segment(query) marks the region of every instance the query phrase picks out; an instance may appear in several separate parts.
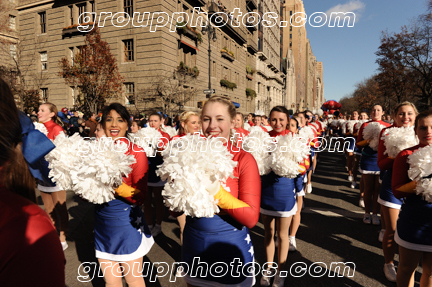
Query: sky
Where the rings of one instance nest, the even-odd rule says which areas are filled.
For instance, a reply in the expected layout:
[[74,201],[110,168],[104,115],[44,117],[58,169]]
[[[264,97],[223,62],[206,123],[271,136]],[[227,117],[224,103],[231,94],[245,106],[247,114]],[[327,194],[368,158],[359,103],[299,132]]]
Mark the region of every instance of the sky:
[[355,85],[377,72],[376,57],[375,53],[380,45],[381,31],[398,32],[403,25],[408,25],[412,19],[425,12],[428,0],[416,0],[412,1],[392,0],[303,0],[307,16],[317,12],[324,12],[329,15],[331,11],[344,12],[353,12],[357,15],[354,27],[328,27],[328,23],[322,27],[313,27],[306,23],[307,36],[310,40],[313,52],[318,61],[323,62],[324,72],[324,96],[326,100],[338,100],[345,96],[350,95],[355,89]]

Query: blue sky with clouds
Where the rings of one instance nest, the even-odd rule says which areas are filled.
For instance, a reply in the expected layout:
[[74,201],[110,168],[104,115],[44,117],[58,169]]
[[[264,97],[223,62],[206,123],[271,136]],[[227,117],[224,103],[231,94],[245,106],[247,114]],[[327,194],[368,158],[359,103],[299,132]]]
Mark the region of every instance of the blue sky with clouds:
[[307,16],[315,12],[348,11],[356,13],[356,21],[354,27],[346,27],[342,28],[325,26],[317,28],[312,27],[306,23],[307,35],[311,42],[313,52],[318,61],[323,61],[324,71],[325,98],[337,100],[353,92],[356,84],[375,73],[377,69],[375,53],[380,45],[380,37],[383,30],[391,32],[399,32],[401,26],[408,25],[413,18],[423,13],[426,9],[427,0],[404,1],[400,0],[303,0]]

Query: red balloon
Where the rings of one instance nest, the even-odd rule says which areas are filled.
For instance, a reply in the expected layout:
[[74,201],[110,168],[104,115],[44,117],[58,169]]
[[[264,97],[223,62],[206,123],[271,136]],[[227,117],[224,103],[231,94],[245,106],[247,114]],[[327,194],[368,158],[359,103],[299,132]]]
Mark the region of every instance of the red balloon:
[[330,112],[331,114],[335,114],[333,113],[337,110],[331,109]]

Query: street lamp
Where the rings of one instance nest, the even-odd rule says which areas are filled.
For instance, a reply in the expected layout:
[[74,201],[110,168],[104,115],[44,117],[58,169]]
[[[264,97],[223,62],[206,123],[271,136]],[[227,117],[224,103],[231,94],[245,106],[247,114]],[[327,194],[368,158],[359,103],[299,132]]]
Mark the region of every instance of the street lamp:
[[[208,75],[209,73],[208,89],[211,90],[211,40],[212,38],[215,43],[217,41],[216,30],[211,24],[210,22],[207,26],[202,28],[202,33],[204,36],[207,32],[208,34],[208,52],[209,66],[209,70]],[[207,94],[206,97],[209,98],[211,94]]]

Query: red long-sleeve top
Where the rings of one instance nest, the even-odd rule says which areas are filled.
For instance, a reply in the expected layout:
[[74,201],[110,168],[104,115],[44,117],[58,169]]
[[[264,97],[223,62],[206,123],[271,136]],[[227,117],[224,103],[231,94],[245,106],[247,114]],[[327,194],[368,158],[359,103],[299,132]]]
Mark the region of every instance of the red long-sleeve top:
[[252,122],[254,121],[248,121],[248,123],[251,127],[254,126],[256,125]]
[[380,136],[379,144],[377,156],[378,156],[377,163],[381,171],[385,171],[390,169],[393,167],[394,159],[389,158],[388,154],[383,154],[386,150],[385,144],[385,140],[381,139],[385,131],[386,130],[395,126],[394,125],[389,127],[385,128],[381,131]]
[[[0,271],[0,281],[2,286],[65,286],[65,257],[56,231],[50,219],[44,210],[35,204],[17,194],[10,191],[5,188],[0,186]],[[26,269],[24,266],[30,266]]]
[[61,133],[59,132],[64,132],[63,128],[52,120],[49,121],[44,123],[43,123],[46,128],[48,132],[47,137],[51,140],[55,140],[55,138]]
[[261,189],[261,181],[256,161],[251,154],[241,149],[238,151],[233,151],[229,142],[226,147],[234,156],[232,160],[239,162],[233,171],[234,178],[228,178],[225,185],[230,190],[228,191],[222,186],[219,192],[215,195],[215,199],[219,200],[218,205],[223,211],[227,212],[230,216],[243,225],[249,228],[254,227],[258,221],[260,209]]
[[135,194],[130,197],[122,197],[127,201],[137,205],[143,204],[147,194],[148,170],[149,168],[148,164],[148,160],[146,154],[142,148],[132,143],[129,144],[125,138],[120,140],[130,145],[127,152],[126,150],[126,154],[130,155],[134,155],[137,162],[131,165],[132,170],[128,177],[124,176],[122,181],[127,185],[139,190],[141,192]]
[[357,137],[356,144],[357,147],[362,147],[357,144],[364,140],[363,135],[363,131],[365,127],[369,124],[373,122],[378,122],[380,124],[385,126],[386,127],[390,127],[390,124],[382,121],[381,120],[375,121],[376,120],[372,120],[370,121],[362,124],[362,125],[359,130]]
[[171,138],[170,138],[169,134],[163,131],[159,128],[158,130],[161,135],[162,135],[161,140],[162,141],[164,145],[163,144],[163,149],[167,147],[169,142],[170,142]]
[[413,147],[408,148],[404,150],[399,153],[394,161],[393,165],[392,188],[393,193],[396,198],[403,198],[414,194],[416,193],[407,193],[399,190],[402,186],[412,181],[408,175],[409,165],[407,161],[408,156],[412,154],[420,148],[427,145],[420,144]]

